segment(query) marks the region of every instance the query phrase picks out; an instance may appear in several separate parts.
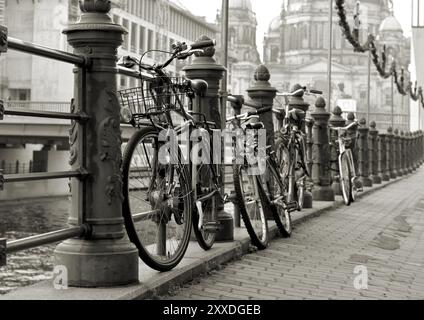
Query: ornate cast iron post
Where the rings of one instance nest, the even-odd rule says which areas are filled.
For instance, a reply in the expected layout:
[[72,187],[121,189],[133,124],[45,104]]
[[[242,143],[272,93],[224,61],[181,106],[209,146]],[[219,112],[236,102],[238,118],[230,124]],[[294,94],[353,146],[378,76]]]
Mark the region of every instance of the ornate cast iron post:
[[[224,77],[226,70],[223,66],[218,64],[214,58],[215,52],[215,47],[205,48],[204,53],[198,53],[193,60],[192,64],[182,68],[188,79],[202,79],[208,83],[208,89],[206,94],[201,99],[201,108],[200,112],[205,114],[208,121],[214,121],[217,125],[218,129],[226,129],[221,127],[220,100],[219,92],[220,86],[220,82]],[[222,201],[218,201],[218,221],[220,225],[220,230],[216,236],[217,241],[230,241],[234,240],[234,221],[232,215],[224,211],[224,204]],[[221,165],[221,177],[223,177],[225,173],[225,165]],[[206,40],[210,40],[210,38],[206,36],[201,36],[198,41]]]
[[400,147],[400,169],[402,176],[407,174],[406,168],[406,164],[405,145],[405,134],[403,130],[402,132],[401,130],[399,139],[400,139],[399,143]]
[[408,173],[412,173],[412,134],[409,132],[407,132],[406,135],[406,155],[407,171]]
[[371,170],[371,174],[370,178],[372,179],[373,184],[381,184],[382,180],[380,176],[379,175],[379,164],[378,157],[379,159],[378,140],[378,131],[376,128],[376,124],[373,120],[370,124],[369,139],[369,163]]
[[401,154],[400,137],[399,130],[397,129],[395,129],[394,134],[394,139],[395,159],[395,169],[398,177],[404,176],[403,175],[403,173],[401,169]]
[[71,239],[60,244],[55,251],[55,265],[66,266],[68,273],[68,282],[70,286],[87,287],[101,287],[131,284],[138,281],[138,251],[125,236],[122,214],[122,178],[120,170],[121,156],[120,107],[116,94],[116,73],[117,49],[123,41],[124,28],[114,23],[108,13],[111,8],[111,2],[104,0],[80,0],[82,15],[78,22],[68,27],[64,32],[67,36],[69,44],[74,48],[74,53],[85,57],[89,62],[89,67],[75,69],[75,98],[71,112],[79,112],[87,114],[90,118],[86,125],[74,122],[70,131],[71,154],[70,163],[73,169],[87,168],[91,175],[86,181],[72,180],[72,210],[69,220],[70,225],[88,224],[92,231],[83,239]]
[[314,143],[313,148],[312,178],[314,183],[313,195],[313,199],[317,201],[334,201],[335,199],[334,191],[331,187],[330,164],[330,156],[328,126],[328,122],[330,118],[330,113],[325,110],[326,104],[325,100],[321,96],[316,100],[315,109],[311,114],[314,120],[313,133],[313,139]]
[[314,145],[313,138],[313,131],[314,121],[312,118],[308,118],[306,119],[307,137],[307,153],[308,169],[310,173],[311,174],[312,174],[313,156],[313,143]]
[[370,166],[369,159],[369,154],[368,141],[369,129],[367,126],[366,119],[362,118],[360,121],[360,126],[358,129],[358,165],[359,171],[358,173],[359,179],[364,187],[372,187],[373,184],[371,179],[369,177]]
[[[330,144],[331,156],[332,188],[335,195],[341,196],[342,194],[339,176],[340,176],[339,163],[338,159],[339,155],[337,148],[338,132],[334,130],[330,130],[330,138],[331,146]],[[336,128],[339,127],[345,127],[347,121],[341,116],[343,112],[341,108],[338,106],[333,109],[332,115],[329,121],[330,127]]]
[[388,174],[390,178],[391,179],[395,179],[397,176],[394,170],[394,162],[395,156],[394,158],[393,139],[393,129],[394,128],[390,127],[387,130],[386,140],[387,150],[387,164]]
[[413,169],[415,172],[418,168],[418,133],[416,130],[413,134]]
[[[249,88],[247,90],[248,97],[256,104],[261,106],[260,108],[266,107],[273,106],[275,97],[276,97],[277,89],[272,87],[269,81],[271,76],[268,70],[265,65],[259,65],[256,70],[254,76],[254,81],[253,85]],[[267,136],[267,145],[272,145],[273,147],[275,143],[274,136],[274,128],[273,115],[272,110],[268,112],[260,115],[260,121],[265,125]]]
[[[357,138],[358,126],[353,126],[353,127],[349,129],[347,133],[348,135],[352,140],[352,153],[353,155],[356,172],[358,172],[358,155]],[[355,121],[355,114],[351,112],[349,112],[347,116],[346,126],[350,125],[351,124]]]
[[[294,108],[301,110],[305,112],[305,116],[302,120],[301,118],[301,123],[302,125],[300,129],[304,135],[305,139],[305,143],[307,142],[306,131],[306,113],[308,112],[310,104],[304,101],[303,94],[299,95],[290,97],[289,100],[289,110],[296,109]],[[306,190],[304,194],[304,202],[303,207],[306,208],[312,208],[313,206],[313,200],[312,193],[308,190]],[[292,92],[294,92],[302,88],[299,84],[297,84],[293,86]],[[308,161],[308,156],[306,153],[306,161]],[[311,171],[308,172],[311,174]],[[307,154],[307,149],[306,152]]]
[[381,177],[382,181],[386,182],[390,180],[390,176],[388,175],[387,164],[387,134],[384,133],[380,133],[378,137],[379,158],[379,176]]

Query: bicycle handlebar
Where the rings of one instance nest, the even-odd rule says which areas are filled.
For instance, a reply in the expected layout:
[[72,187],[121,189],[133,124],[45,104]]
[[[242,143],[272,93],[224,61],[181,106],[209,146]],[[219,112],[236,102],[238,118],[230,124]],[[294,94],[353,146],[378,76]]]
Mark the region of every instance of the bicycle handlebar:
[[330,127],[330,129],[335,131],[348,130],[354,127],[355,126],[359,125],[358,121],[356,121],[352,122],[352,123],[345,127]]

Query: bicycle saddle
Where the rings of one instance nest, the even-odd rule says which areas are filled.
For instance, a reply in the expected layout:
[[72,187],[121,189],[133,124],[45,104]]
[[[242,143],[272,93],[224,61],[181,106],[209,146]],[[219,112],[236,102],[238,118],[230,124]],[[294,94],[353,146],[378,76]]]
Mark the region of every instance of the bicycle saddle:
[[259,122],[255,123],[250,123],[246,125],[247,130],[248,129],[255,130],[263,129],[265,127],[263,123],[262,122]]
[[202,96],[206,93],[208,89],[208,85],[206,81],[202,80],[190,80],[191,87],[196,94]]
[[304,118],[306,114],[307,113],[299,109],[293,109],[289,111],[289,117],[294,120],[297,121],[298,121]]

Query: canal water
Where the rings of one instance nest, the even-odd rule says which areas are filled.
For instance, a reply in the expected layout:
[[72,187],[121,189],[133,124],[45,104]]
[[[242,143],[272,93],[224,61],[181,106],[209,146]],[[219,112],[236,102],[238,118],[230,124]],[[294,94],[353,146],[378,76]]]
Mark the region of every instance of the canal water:
[[[0,238],[6,238],[10,240],[23,238],[34,235],[58,230],[66,227],[70,209],[70,200],[66,197],[55,198],[31,200],[8,202],[0,202]],[[52,278],[53,264],[53,252],[56,245],[50,245],[21,252],[7,256],[7,266],[0,268],[0,296],[18,288],[34,284],[38,282]]]

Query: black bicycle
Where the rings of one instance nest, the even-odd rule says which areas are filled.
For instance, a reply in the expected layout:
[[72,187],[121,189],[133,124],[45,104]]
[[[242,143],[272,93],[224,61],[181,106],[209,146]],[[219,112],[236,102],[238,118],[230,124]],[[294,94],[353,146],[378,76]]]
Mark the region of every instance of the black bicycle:
[[[197,239],[203,249],[210,249],[214,242],[216,233],[219,229],[216,219],[216,197],[220,196],[219,175],[216,165],[210,164],[193,164],[187,154],[193,147],[190,139],[184,139],[195,129],[209,132],[215,124],[206,121],[203,115],[197,112],[199,106],[194,105],[192,101],[201,101],[193,98],[202,96],[208,88],[205,81],[169,77],[164,70],[174,59],[185,59],[203,48],[213,46],[215,41],[202,41],[189,46],[183,43],[174,44],[171,56],[164,64],[148,65],[130,57],[124,57],[123,65],[130,68],[138,66],[142,86],[120,91],[122,106],[122,119],[138,129],[130,140],[125,150],[122,164],[124,198],[123,211],[126,229],[130,239],[138,248],[140,257],[149,266],[160,271],[167,271],[173,268],[181,261],[188,247],[192,226]],[[202,151],[211,155],[206,149]]]

